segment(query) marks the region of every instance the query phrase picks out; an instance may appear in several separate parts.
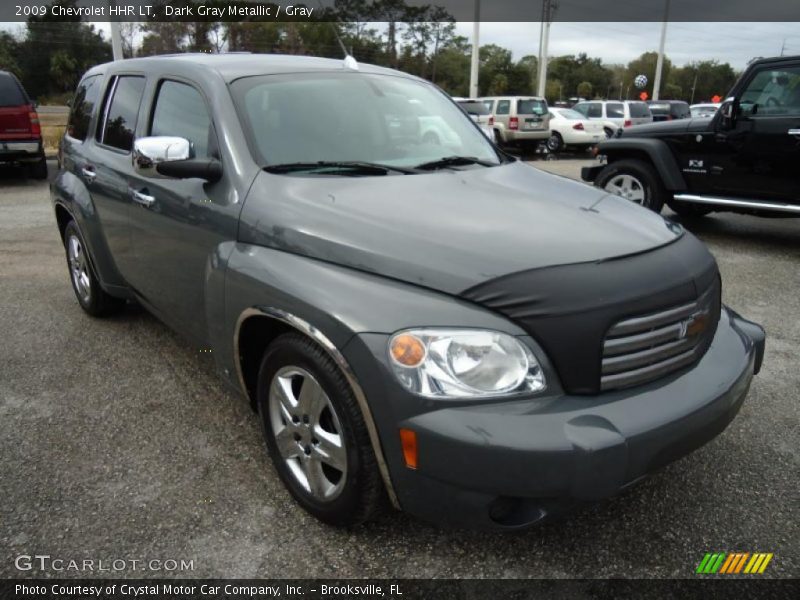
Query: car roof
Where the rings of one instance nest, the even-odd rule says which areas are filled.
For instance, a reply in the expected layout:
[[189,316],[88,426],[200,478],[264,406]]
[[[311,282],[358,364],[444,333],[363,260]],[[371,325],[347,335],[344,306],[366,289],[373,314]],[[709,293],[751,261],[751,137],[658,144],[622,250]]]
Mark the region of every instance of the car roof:
[[[218,54],[206,53],[186,53],[127,59],[101,64],[89,70],[87,75],[110,71],[155,71],[162,72],[166,70],[194,72],[201,70],[212,70],[228,83],[240,78],[249,76],[307,72],[354,72],[343,65],[345,60],[306,56],[271,54],[231,53]],[[388,74],[419,80],[419,78],[399,71],[373,65],[359,63],[358,72]]]
[[508,100],[514,99],[537,100],[544,100],[544,98],[532,95],[517,95],[513,96],[484,96],[479,99],[482,100],[493,100],[497,99],[499,100],[510,99]]

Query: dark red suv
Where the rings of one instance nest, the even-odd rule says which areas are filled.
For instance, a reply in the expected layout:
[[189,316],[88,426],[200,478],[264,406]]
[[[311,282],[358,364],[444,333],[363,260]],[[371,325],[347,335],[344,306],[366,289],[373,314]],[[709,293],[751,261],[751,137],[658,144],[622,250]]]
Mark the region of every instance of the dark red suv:
[[42,143],[41,128],[35,106],[16,77],[8,72],[0,71],[0,163],[16,162],[23,163],[28,167],[30,176],[37,179],[45,179],[47,175],[47,167]]

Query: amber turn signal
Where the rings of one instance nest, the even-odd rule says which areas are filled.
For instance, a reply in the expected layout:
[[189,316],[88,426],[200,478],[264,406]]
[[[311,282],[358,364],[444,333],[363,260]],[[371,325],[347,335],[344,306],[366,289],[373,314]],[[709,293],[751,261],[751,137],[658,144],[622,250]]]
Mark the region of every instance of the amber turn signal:
[[391,342],[390,351],[393,359],[399,364],[406,367],[415,367],[422,363],[425,357],[426,350],[424,345],[420,339],[413,335],[409,334],[402,334],[395,337]]
[[415,432],[409,429],[401,428],[399,431],[405,463],[408,468],[415,469],[417,468],[417,437]]

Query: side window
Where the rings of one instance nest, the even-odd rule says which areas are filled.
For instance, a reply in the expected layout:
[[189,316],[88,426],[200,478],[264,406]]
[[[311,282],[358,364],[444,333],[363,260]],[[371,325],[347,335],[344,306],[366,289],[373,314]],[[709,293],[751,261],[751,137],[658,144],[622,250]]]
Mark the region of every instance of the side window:
[[572,108],[585,116],[589,115],[588,114],[589,107],[588,103],[578,103]]
[[89,124],[100,94],[100,76],[96,75],[84,79],[79,85],[73,98],[72,105],[67,128],[67,135],[75,139],[82,141],[86,139],[88,132]]
[[145,82],[144,77],[136,76],[118,76],[112,82],[107,95],[104,111],[104,117],[98,130],[98,142],[121,150],[130,151],[132,147],[139,109]]
[[590,118],[602,118],[602,105],[599,103],[593,103],[588,104],[588,112],[587,116]]
[[497,103],[496,115],[508,115],[510,111],[510,100],[499,100]]
[[743,110],[754,117],[765,116],[795,116],[800,115],[800,66],[761,71],[750,82],[741,97],[740,102]]
[[167,80],[160,84],[152,119],[150,130],[150,136],[175,136],[187,139],[191,142],[194,156],[198,158],[208,158],[216,155],[216,141],[211,119],[209,115],[205,101],[199,92],[193,86]]

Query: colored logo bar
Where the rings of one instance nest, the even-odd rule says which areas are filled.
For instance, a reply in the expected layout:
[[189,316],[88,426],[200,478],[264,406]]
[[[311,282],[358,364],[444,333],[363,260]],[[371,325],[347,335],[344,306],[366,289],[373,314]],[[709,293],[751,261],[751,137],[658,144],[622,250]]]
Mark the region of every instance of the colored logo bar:
[[773,557],[774,553],[748,553],[706,553],[696,570],[696,574],[762,574]]

